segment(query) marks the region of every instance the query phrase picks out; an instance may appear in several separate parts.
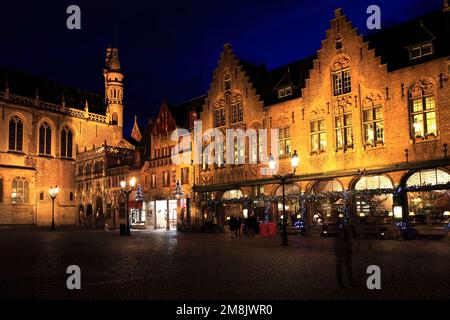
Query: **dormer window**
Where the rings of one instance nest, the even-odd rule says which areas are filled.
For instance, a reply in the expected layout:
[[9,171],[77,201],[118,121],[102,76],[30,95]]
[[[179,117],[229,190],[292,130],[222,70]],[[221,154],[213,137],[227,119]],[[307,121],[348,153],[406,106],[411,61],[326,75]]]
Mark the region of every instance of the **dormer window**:
[[419,59],[423,57],[428,56],[433,54],[433,47],[431,42],[426,43],[413,46],[410,47],[410,60],[414,60]]
[[279,99],[287,97],[292,95],[292,90],[291,86],[289,86],[278,90],[278,97]]

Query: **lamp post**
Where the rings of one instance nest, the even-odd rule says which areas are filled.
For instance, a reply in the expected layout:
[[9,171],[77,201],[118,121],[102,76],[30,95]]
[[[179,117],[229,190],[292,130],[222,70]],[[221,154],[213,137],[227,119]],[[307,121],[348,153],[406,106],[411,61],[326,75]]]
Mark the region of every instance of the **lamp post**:
[[183,218],[184,221],[184,217],[181,217],[181,198],[183,197],[184,193],[183,193],[180,180],[177,180],[176,183],[174,194],[175,197],[177,201],[177,211],[180,210],[180,218]]
[[127,188],[127,184],[125,180],[123,180],[120,182],[121,188],[124,193],[126,196],[126,209],[127,227],[126,234],[129,235],[130,235],[130,229],[129,210],[129,197],[132,192],[133,192],[136,182],[136,178],[134,177],[132,177],[129,182],[129,184],[130,188]]
[[52,200],[52,217],[51,230],[54,231],[55,229],[54,211],[54,202],[56,197],[59,192],[59,187],[57,186],[53,187],[52,185],[49,190],[50,196]]
[[[291,158],[291,165],[294,172],[283,175],[272,175],[277,179],[281,181],[282,189],[283,214],[283,219],[281,245],[286,246],[288,245],[287,230],[287,218],[285,206],[286,206],[285,186],[287,182],[289,182],[294,177],[296,169],[298,165],[299,160],[296,149]],[[275,159],[272,154],[270,154],[269,161],[269,167],[271,170],[275,170],[276,163]]]

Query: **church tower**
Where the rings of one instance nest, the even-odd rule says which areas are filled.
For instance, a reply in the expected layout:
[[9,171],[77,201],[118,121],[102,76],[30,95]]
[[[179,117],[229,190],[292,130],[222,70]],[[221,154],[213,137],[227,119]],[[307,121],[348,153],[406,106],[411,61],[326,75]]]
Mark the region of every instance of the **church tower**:
[[123,128],[123,80],[124,76],[121,71],[117,48],[108,47],[106,51],[105,67],[103,71],[105,82],[105,101],[107,105],[107,113],[109,124]]

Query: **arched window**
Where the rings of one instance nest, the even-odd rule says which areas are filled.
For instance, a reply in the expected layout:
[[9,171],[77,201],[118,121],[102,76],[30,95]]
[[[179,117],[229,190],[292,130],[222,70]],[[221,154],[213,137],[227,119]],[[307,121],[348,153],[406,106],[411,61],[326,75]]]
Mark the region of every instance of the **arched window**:
[[117,113],[114,112],[112,115],[112,125],[117,125],[118,123],[118,117]]
[[64,158],[72,158],[73,154],[73,136],[72,132],[69,127],[68,128],[67,126],[62,129],[61,134],[61,157]]
[[9,150],[12,151],[23,151],[23,124],[20,118],[16,116],[15,116],[10,119],[9,124]]
[[312,217],[313,219],[313,225],[322,225],[326,223],[332,224],[342,220],[343,208],[343,201],[342,197],[330,197],[326,195],[327,193],[338,192],[343,192],[342,184],[338,180],[334,179],[332,180],[321,180],[316,182],[313,186],[311,192],[318,197],[314,203],[314,213]]
[[222,197],[222,200],[227,200],[243,198],[243,194],[241,190],[235,189],[237,190],[231,190],[225,191]]
[[347,56],[341,55],[334,61],[333,66],[332,72],[333,94],[334,96],[338,96],[344,94],[351,93],[351,82],[349,60]]
[[50,125],[46,122],[45,122],[40,125],[39,130],[39,154],[42,155],[51,155],[51,129]]
[[[408,206],[408,218],[410,223],[415,224],[440,225],[450,223],[450,189],[441,187],[450,182],[450,174],[440,169],[430,169],[416,172],[410,176],[406,183],[406,187],[415,187],[407,192]],[[434,189],[434,185],[440,185]]]
[[[369,192],[364,192],[355,196],[356,204],[356,218],[360,224],[375,224],[390,223],[392,215],[393,198],[392,193],[380,194],[373,194]],[[373,175],[371,176],[362,176],[357,182],[355,186],[355,190],[370,190],[389,189],[393,189],[394,187],[390,179],[383,175]]]
[[434,85],[429,79],[422,79],[415,82],[411,87],[409,97],[410,123],[412,139],[417,139],[433,137],[437,136],[436,106]]
[[11,192],[12,202],[14,204],[24,204],[28,203],[29,199],[28,198],[28,182],[26,178],[22,177],[16,177],[12,182],[12,188]]

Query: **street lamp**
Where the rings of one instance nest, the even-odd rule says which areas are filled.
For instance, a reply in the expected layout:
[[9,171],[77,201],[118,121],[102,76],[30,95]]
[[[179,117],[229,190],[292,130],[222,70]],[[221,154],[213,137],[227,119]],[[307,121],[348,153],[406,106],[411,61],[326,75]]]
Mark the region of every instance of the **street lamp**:
[[[283,214],[282,218],[283,224],[282,229],[282,233],[281,246],[288,246],[287,229],[287,221],[286,208],[285,186],[287,182],[291,181],[295,174],[299,161],[296,149],[291,158],[291,165],[294,172],[283,175],[272,175],[277,179],[281,181],[282,189]],[[272,171],[275,169],[276,163],[275,159],[272,154],[270,154],[269,161],[269,167]]]
[[53,187],[52,185],[49,190],[50,196],[52,200],[52,217],[51,230],[54,231],[55,229],[54,212],[54,202],[56,197],[59,192],[59,187],[57,186]]
[[134,177],[132,177],[129,182],[130,188],[127,188],[127,184],[125,180],[122,180],[120,183],[121,188],[124,193],[126,196],[126,211],[127,223],[127,227],[126,234],[129,235],[130,235],[130,230],[129,211],[129,198],[130,194],[134,191],[134,188],[136,184],[136,178]]

